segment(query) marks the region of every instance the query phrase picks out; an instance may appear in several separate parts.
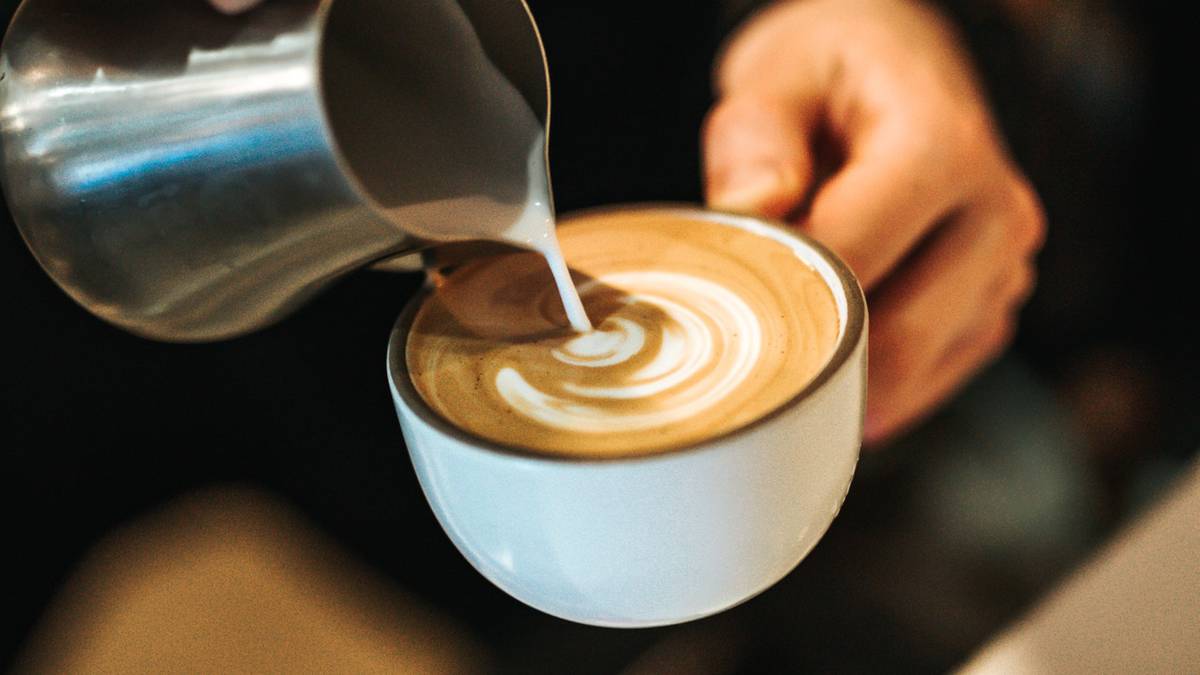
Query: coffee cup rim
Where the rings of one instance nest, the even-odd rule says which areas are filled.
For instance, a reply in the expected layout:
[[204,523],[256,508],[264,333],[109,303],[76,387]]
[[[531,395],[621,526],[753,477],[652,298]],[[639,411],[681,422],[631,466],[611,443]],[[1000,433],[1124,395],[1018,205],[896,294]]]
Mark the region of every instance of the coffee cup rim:
[[[491,440],[454,426],[429,407],[416,389],[409,374],[406,355],[407,337],[420,307],[432,289],[427,283],[406,303],[390,334],[387,352],[388,379],[393,393],[406,408],[435,430],[483,452],[551,462],[610,464],[677,456],[683,453],[698,452],[742,437],[806,401],[844,367],[862,340],[867,321],[867,311],[865,297],[857,278],[845,263],[828,248],[795,228],[777,220],[712,209],[688,202],[647,202],[597,206],[572,211],[558,218],[561,222],[583,217],[630,211],[652,211],[675,214],[746,229],[741,223],[752,222],[774,228],[779,235],[795,240],[815,253],[834,272],[846,305],[845,324],[839,335],[833,352],[821,369],[799,392],[752,421],[714,436],[665,448],[657,448],[616,455],[584,453],[564,455]],[[837,293],[825,276],[821,279]]]

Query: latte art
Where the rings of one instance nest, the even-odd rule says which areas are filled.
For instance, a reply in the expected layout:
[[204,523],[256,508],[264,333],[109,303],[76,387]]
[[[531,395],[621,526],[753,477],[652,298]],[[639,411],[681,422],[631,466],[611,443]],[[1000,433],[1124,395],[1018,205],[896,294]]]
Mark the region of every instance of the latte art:
[[[568,367],[596,369],[595,378],[580,378],[567,369],[549,391],[539,389],[523,376],[519,366],[501,368],[494,384],[499,395],[518,413],[552,427],[586,433],[645,430],[676,423],[694,417],[720,402],[740,385],[758,362],[762,329],[751,307],[733,293],[711,281],[680,273],[647,271],[612,274],[579,287],[586,304],[589,291],[600,283],[622,289],[624,305],[643,303],[666,314],[659,325],[646,325],[619,315],[606,319],[594,332],[569,339],[563,346],[549,350],[551,357]],[[652,403],[640,406],[613,406],[612,401]],[[644,354],[650,360],[631,372],[627,364],[639,362]],[[581,380],[599,378],[604,384],[583,384]]]
[[590,215],[559,228],[563,250],[595,330],[581,334],[570,331],[548,271],[534,254],[513,254],[467,264],[444,278],[416,316],[407,347],[407,364],[415,387],[429,405],[455,425],[494,441],[560,454],[612,455],[664,449],[732,430],[762,416],[800,391],[829,359],[838,333],[837,309],[826,283],[784,244],[733,227],[661,213],[638,218],[636,213]]

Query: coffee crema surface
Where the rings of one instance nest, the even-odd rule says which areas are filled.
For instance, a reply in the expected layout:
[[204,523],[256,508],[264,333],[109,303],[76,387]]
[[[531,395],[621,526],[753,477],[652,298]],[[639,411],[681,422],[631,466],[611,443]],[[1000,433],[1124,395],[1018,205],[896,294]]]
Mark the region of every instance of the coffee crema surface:
[[734,226],[663,210],[598,212],[572,218],[557,230],[563,252],[595,329],[587,334],[570,330],[546,263],[536,253],[514,253],[470,262],[435,280],[435,289],[419,309],[407,339],[406,360],[411,380],[425,403],[453,425],[491,441],[556,455],[595,457],[645,454],[690,444],[734,430],[766,415],[799,393],[831,359],[839,333],[838,308],[828,285],[788,245]]

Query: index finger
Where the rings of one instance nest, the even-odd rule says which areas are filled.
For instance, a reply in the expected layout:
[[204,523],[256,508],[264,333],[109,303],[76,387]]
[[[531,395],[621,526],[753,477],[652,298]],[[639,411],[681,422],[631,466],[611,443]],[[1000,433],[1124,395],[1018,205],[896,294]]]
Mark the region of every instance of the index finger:
[[940,161],[930,145],[936,141],[911,138],[911,127],[898,122],[864,131],[864,137],[856,140],[843,167],[819,188],[801,225],[812,236],[828,246],[844,259],[858,277],[865,290],[873,288],[916,246],[934,225],[948,216],[956,204],[959,193],[954,186],[954,177],[944,173],[947,162]]

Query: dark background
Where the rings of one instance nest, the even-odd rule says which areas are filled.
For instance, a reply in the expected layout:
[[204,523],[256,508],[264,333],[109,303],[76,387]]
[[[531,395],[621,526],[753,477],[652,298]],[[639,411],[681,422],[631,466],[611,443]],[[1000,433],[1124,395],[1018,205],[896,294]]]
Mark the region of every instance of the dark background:
[[[231,481],[257,486],[279,495],[386,577],[458,618],[494,649],[503,668],[614,672],[663,638],[691,631],[722,638],[737,672],[946,669],[1021,610],[1093,545],[1155,496],[1194,452],[1200,440],[1195,284],[1194,60],[1170,34],[1171,18],[1156,4],[1113,2],[1023,3],[1021,12],[982,2],[950,5],[984,74],[1014,153],[1039,187],[1049,214],[1049,238],[1041,262],[1041,287],[1026,311],[1010,369],[991,378],[1039,391],[1038,405],[1055,408],[1072,438],[1072,466],[1088,490],[1083,546],[1029,561],[1014,575],[1003,554],[939,558],[912,506],[930,484],[924,467],[953,433],[954,406],[897,446],[865,459],[842,516],[811,557],[777,588],[731,612],[683,628],[627,631],[587,628],[552,619],[513,601],[476,574],[453,548],[428,511],[409,465],[384,378],[384,347],[392,322],[419,279],[364,271],[354,275],[269,331],[220,344],[181,346],[146,342],[106,325],[74,305],[40,270],[12,226],[0,226],[0,290],[7,340],[0,447],[1,536],[9,571],[0,578],[0,665],[13,657],[50,599],[86,551],[108,531],[194,488]],[[698,130],[710,100],[709,73],[713,52],[739,13],[705,3],[559,2],[532,2],[549,51],[555,99],[552,163],[559,210],[637,200],[701,200]],[[6,24],[17,2],[3,0],[0,15]]]

